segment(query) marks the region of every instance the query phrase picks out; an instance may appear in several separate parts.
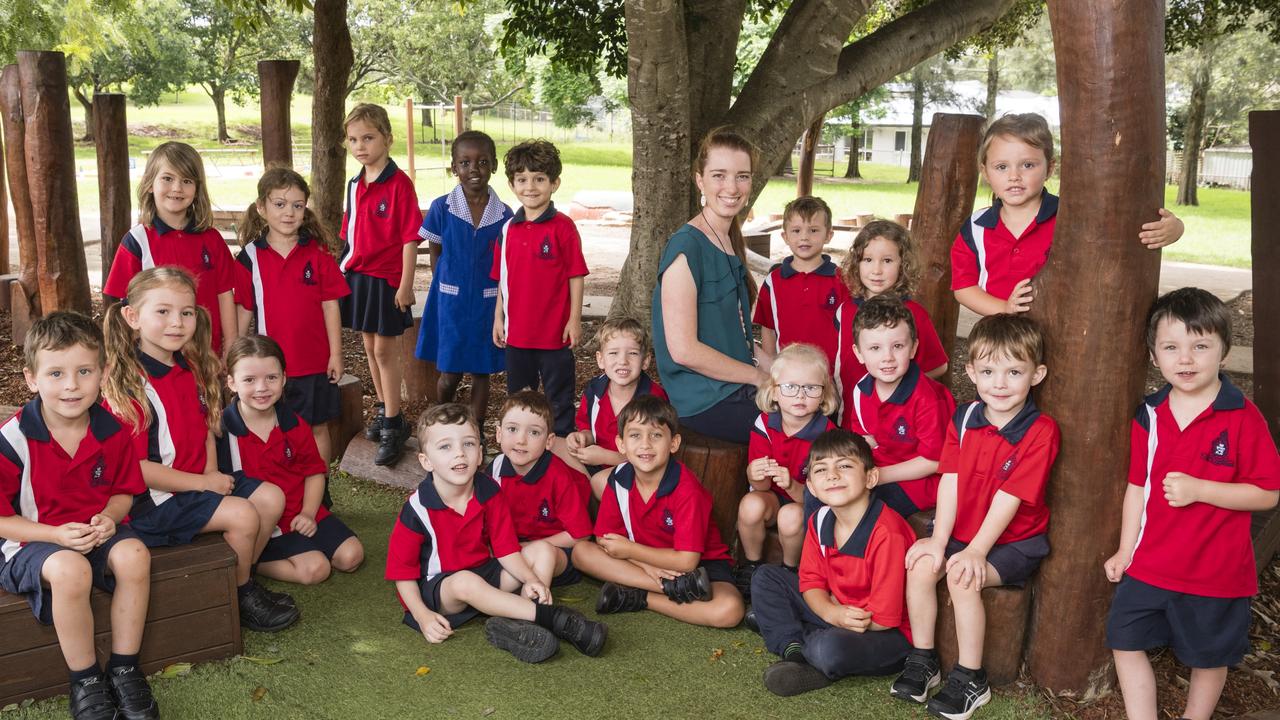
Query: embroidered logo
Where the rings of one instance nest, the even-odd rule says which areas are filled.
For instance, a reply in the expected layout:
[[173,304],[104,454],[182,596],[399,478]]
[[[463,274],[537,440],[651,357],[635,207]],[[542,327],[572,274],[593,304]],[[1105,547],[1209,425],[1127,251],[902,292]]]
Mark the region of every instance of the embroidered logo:
[[895,441],[904,443],[913,442],[914,440],[905,417],[900,416],[893,425],[893,435]]
[[1228,456],[1229,448],[1228,431],[1224,429],[1213,441],[1211,445],[1210,450],[1203,458],[1211,464],[1226,467],[1233,467],[1234,465]]
[[830,309],[834,309],[837,305],[838,297],[835,289],[834,288],[830,290],[828,295],[825,301],[825,306]]
[[309,260],[303,268],[302,283],[305,285],[316,285],[315,274],[313,267]]
[[542,259],[553,259],[551,242],[549,237],[544,237],[539,248],[539,257]]
[[387,202],[385,199],[380,201],[377,207],[375,212],[376,216],[382,218],[386,218],[388,214],[389,207]]
[[664,509],[663,516],[663,525],[662,529],[669,534],[673,534],[675,529],[674,524],[674,518],[670,509]]
[[550,509],[549,503],[547,499],[543,499],[540,505],[538,513],[539,520],[543,522],[550,522],[553,520]]
[[204,269],[209,270],[213,268],[212,260],[207,248],[202,248],[202,262]]
[[286,462],[292,462],[294,458],[294,453],[287,439],[285,439],[283,448],[284,458]]
[[1016,451],[1002,463],[997,472],[997,477],[1001,482],[1008,480],[1016,466],[1018,461]]
[[105,473],[106,468],[105,463],[105,458],[103,454],[99,454],[98,458],[92,470],[89,484],[93,487],[100,487],[107,484]]

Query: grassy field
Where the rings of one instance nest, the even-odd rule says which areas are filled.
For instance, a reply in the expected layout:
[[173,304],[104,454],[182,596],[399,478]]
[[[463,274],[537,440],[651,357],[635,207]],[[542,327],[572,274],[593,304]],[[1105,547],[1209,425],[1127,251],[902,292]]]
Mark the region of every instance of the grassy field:
[[[246,633],[246,658],[197,666],[186,676],[152,680],[164,717],[237,719],[442,718],[680,718],[703,715],[719,718],[803,717],[919,720],[924,711],[888,696],[888,678],[846,680],[820,691],[789,699],[772,696],[761,686],[761,672],[774,658],[764,651],[759,637],[744,629],[725,631],[693,627],[646,612],[609,617],[610,639],[601,659],[585,658],[566,644],[551,661],[531,667],[486,644],[481,620],[466,624],[446,643],[433,647],[400,623],[401,613],[390,584],[382,579],[388,532],[404,495],[368,484],[337,477],[332,485],[336,506],[365,543],[369,562],[354,575],[337,576],[318,588],[292,588],[304,617],[297,626],[277,635]],[[981,714],[983,720],[1026,720],[1048,717],[1034,699],[1000,694]],[[67,714],[65,697],[0,714],[6,720],[61,720]],[[596,584],[585,582],[559,590],[557,598],[592,615]]]
[[[259,120],[257,104],[227,107],[228,126],[237,143],[226,147],[216,143],[216,121],[210,100],[197,90],[166,97],[163,106],[127,109],[131,130],[129,145],[139,167],[146,162],[142,154],[167,139],[179,139],[211,152],[207,157],[220,176],[209,178],[214,205],[222,209],[241,209],[254,200],[254,186],[260,165],[256,139]],[[1200,189],[1201,206],[1173,208],[1186,224],[1185,238],[1163,252],[1166,259],[1250,268],[1250,195],[1245,191],[1205,188]],[[861,182],[818,176],[814,190],[829,202],[839,217],[867,212],[883,216],[912,212],[918,185],[905,183],[906,169],[895,166],[863,163]],[[631,147],[625,136],[609,141],[559,143],[565,168],[557,200],[565,205],[579,190],[630,190]],[[442,144],[416,145],[417,189],[423,204],[453,188],[453,181],[444,168],[449,164]],[[81,209],[95,213],[98,205],[94,148],[86,143],[77,147],[76,158],[82,173],[78,183]],[[773,178],[755,204],[758,215],[779,211],[796,192],[793,178]],[[295,95],[292,112],[295,139],[304,146],[310,141],[310,96]],[[499,125],[506,135],[526,127],[530,133],[542,134],[543,125],[507,120]],[[404,137],[397,138],[392,155],[403,168],[407,162]],[[388,107],[395,129],[403,135],[403,107]],[[73,122],[83,123],[83,114],[78,102],[71,101]],[[500,195],[510,196],[500,173],[493,182]],[[975,206],[989,205],[989,194],[980,188]],[[1166,187],[1166,205],[1172,207],[1175,187]],[[353,175],[359,166],[349,159],[348,169]],[[512,143],[499,142],[499,156]],[[498,125],[488,127],[498,135]],[[300,167],[310,160],[300,157]]]

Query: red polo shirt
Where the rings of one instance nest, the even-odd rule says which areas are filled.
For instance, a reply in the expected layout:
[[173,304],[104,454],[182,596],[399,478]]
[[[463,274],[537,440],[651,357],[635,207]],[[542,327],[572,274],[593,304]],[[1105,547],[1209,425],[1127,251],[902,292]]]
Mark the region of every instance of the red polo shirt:
[[[617,412],[612,407],[608,391],[610,381],[607,375],[603,374],[595,377],[586,384],[576,415],[576,430],[589,430],[593,433],[596,445],[618,453],[617,444],[618,431]],[[647,374],[642,372],[638,380],[634,397],[648,394],[667,400],[667,394],[660,384],[652,380]]]
[[[848,412],[851,407],[853,388],[867,373],[865,366],[858,359],[854,350],[854,319],[864,298],[852,298],[837,309],[836,325],[839,336],[834,374],[841,393],[842,406],[840,414],[841,426],[848,427]],[[918,345],[913,361],[926,373],[940,367],[949,362],[947,353],[926,310],[918,303],[910,299],[904,299],[903,304],[912,314],[915,323]]]
[[774,331],[777,335],[779,349],[796,342],[812,344],[822,349],[827,355],[830,368],[834,367],[838,334],[835,323],[835,312],[842,303],[851,297],[836,264],[824,253],[821,266],[810,272],[796,271],[793,266],[794,257],[788,257],[769,271],[761,285],[753,318],[754,323]]
[[1146,583],[1172,591],[1212,597],[1248,597],[1258,593],[1257,576],[1251,534],[1252,512],[1230,510],[1199,502],[1180,508],[1170,507],[1163,493],[1163,480],[1169,472],[1181,472],[1198,479],[1224,483],[1248,483],[1269,491],[1280,490],[1280,461],[1266,422],[1257,408],[1223,375],[1222,384],[1214,403],[1184,428],[1180,428],[1167,403],[1170,385],[1147,397],[1138,409],[1131,431],[1131,454],[1128,481],[1144,488],[1146,497],[1139,541],[1126,574]]
[[[71,522],[87,523],[93,516],[103,511],[111,497],[118,495],[134,495],[145,490],[139,463],[128,434],[110,413],[96,404],[90,407],[88,430],[72,457],[54,440],[41,414],[42,400],[37,395],[0,427],[0,517],[21,516],[30,521],[56,527]],[[0,552],[6,561],[14,556],[23,543],[0,538]]]
[[[285,402],[278,402],[275,408],[277,423],[265,441],[248,428],[240,411],[239,400],[235,400],[222,412],[223,436],[217,440],[219,470],[225,473],[242,472],[248,477],[272,483],[284,491],[285,507],[278,524],[280,533],[290,533],[292,521],[302,509],[305,493],[305,479],[310,476],[327,474],[328,467],[320,457],[309,425],[295,414]],[[322,520],[331,513],[321,504],[315,516],[316,521]]]
[[729,560],[730,556],[716,526],[711,520],[712,500],[710,493],[689,470],[673,458],[668,463],[657,488],[647,502],[642,498],[631,463],[624,463],[616,467],[611,474],[598,510],[594,534],[598,537],[608,533],[625,535],[636,543],[657,548],[700,553],[702,561]]
[[500,558],[519,552],[520,548],[507,504],[500,494],[500,487],[482,471],[474,477],[474,493],[461,515],[447,506],[440,497],[429,473],[403,506],[390,536],[385,575],[385,579],[392,581],[430,579],[439,574],[475,568],[484,563],[491,557]]
[[[940,459],[948,423],[956,409],[950,390],[921,373],[919,366],[913,362],[889,398],[881,400],[875,388],[875,378],[868,374],[853,387],[851,410],[845,414],[846,428],[858,434],[872,436],[877,444],[872,453],[877,467],[893,465],[918,457],[936,461]],[[895,483],[919,509],[923,510],[935,507],[940,474],[935,473],[924,478]]]
[[[794,435],[788,436],[783,429],[781,412],[761,413],[753,426],[748,445],[748,463],[763,457],[772,457],[778,464],[787,468],[793,481],[802,485],[806,483],[808,472],[808,458],[811,444],[819,435],[835,426],[826,416],[817,413],[807,425]],[[791,497],[774,483],[770,489],[784,501],[791,501]]]
[[522,541],[538,540],[565,531],[576,540],[592,535],[592,526],[587,510],[587,499],[591,492],[587,477],[566,464],[547,449],[526,475],[521,475],[505,455],[499,454],[493,461],[491,467],[493,478],[501,485],[501,493],[510,509],[518,538]]
[[212,325],[212,345],[216,352],[222,350],[222,332],[218,295],[235,289],[236,273],[231,254],[220,232],[213,227],[197,231],[192,223],[182,230],[171,228],[157,217],[150,226],[136,225],[122,239],[111,265],[111,269],[103,289],[103,294],[117,298],[126,298],[128,283],[141,271],[163,265],[179,266],[190,272],[196,279],[196,302],[208,311]]
[[953,244],[951,254],[953,291],[977,285],[989,294],[1000,299],[1007,299],[1018,282],[1034,277],[1045,264],[1052,244],[1059,198],[1042,189],[1040,210],[1031,224],[1016,238],[1000,218],[1001,201],[997,199],[992,206],[976,212],[965,222]]
[[241,269],[235,299],[238,304],[255,313],[257,333],[276,340],[284,351],[288,376],[295,377],[326,373],[330,351],[322,303],[349,295],[351,291],[333,258],[322,244],[303,235],[286,257],[271,248],[265,237],[243,247],[236,258]]
[[582,253],[580,236],[573,221],[551,204],[539,217],[531,221],[525,220],[525,210],[522,206],[503,227],[498,246],[495,250],[491,278],[498,281],[504,307],[506,340],[510,346],[525,349],[561,349],[569,346],[563,338],[563,331],[571,314],[569,279],[588,275],[588,270]]
[[958,507],[952,538],[968,544],[980,529],[997,491],[1002,490],[1022,501],[1014,517],[998,539],[996,544],[1005,544],[1029,538],[1047,531],[1050,510],[1045,503],[1045,490],[1051,469],[1059,449],[1060,437],[1058,426],[1050,417],[1041,413],[1029,397],[1022,410],[1002,428],[996,429],[984,415],[984,403],[977,401],[958,408],[949,426],[938,469],[941,474],[958,473]]
[[916,538],[908,523],[878,500],[872,500],[854,531],[842,545],[836,546],[836,516],[830,508],[823,506],[809,520],[799,568],[799,589],[801,593],[814,589],[828,591],[837,603],[870,611],[874,623],[889,628],[898,628],[910,643],[912,638],[909,620],[905,605],[905,554]]
[[385,280],[393,288],[399,288],[403,266],[402,246],[419,243],[418,230],[423,218],[412,181],[391,160],[373,183],[366,183],[363,169],[348,182],[346,207],[339,235],[345,244],[340,255],[339,268],[344,273],[351,271]]

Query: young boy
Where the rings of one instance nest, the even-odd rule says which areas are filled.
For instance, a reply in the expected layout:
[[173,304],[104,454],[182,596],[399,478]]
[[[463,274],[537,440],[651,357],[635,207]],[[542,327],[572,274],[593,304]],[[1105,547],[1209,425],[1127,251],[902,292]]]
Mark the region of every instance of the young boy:
[[566,437],[569,462],[575,462],[591,477],[591,489],[597,501],[601,498],[611,469],[626,460],[618,450],[618,415],[634,397],[651,394],[663,400],[668,399],[665,390],[645,373],[649,364],[649,336],[643,326],[631,317],[606,320],[597,331],[596,338],[599,347],[596,353],[596,363],[603,372],[585,385],[575,421],[577,430]]
[[[982,663],[985,617],[980,591],[985,587],[1025,584],[1048,551],[1047,533],[1049,511],[1045,503],[1045,487],[1060,444],[1057,423],[1040,412],[1030,397],[1031,388],[1045,378],[1042,334],[1035,322],[1023,315],[999,314],[981,319],[970,332],[966,372],[975,384],[979,399],[958,409],[949,425],[938,468],[942,474],[931,536],[917,541],[907,553],[907,600],[914,646],[890,691],[895,697],[926,704],[930,714],[952,720],[966,720],[991,697]],[[928,691],[940,682],[939,660],[934,650],[937,613],[937,581],[945,575],[955,614],[959,655],[943,689],[930,700]]]
[[1108,579],[1118,583],[1106,629],[1129,719],[1152,720],[1157,717],[1155,679],[1145,650],[1170,645],[1178,660],[1192,668],[1187,703],[1181,715],[1191,720],[1208,720],[1213,714],[1230,666],[1238,664],[1249,650],[1250,600],[1258,588],[1250,531],[1252,512],[1272,509],[1280,496],[1280,458],[1260,410],[1219,371],[1232,342],[1230,310],[1212,294],[1196,288],[1182,288],[1158,298],[1148,318],[1146,342],[1152,360],[1168,383],[1139,406],[1131,432],[1131,455],[1119,550],[1104,564]]
[[[102,330],[86,316],[71,312],[53,312],[36,321],[26,335],[23,375],[35,397],[0,427],[0,589],[25,596],[41,624],[53,624],[69,671],[71,716],[79,720],[159,718],[158,708],[138,663],[150,591],[150,553],[124,521],[136,494],[146,490],[130,436],[98,402],[105,360]],[[90,602],[92,586],[111,593],[111,653],[104,676],[95,656],[95,624]]]
[[815,196],[804,196],[789,202],[784,209],[783,238],[792,254],[770,270],[761,285],[752,321],[761,326],[762,348],[772,358],[782,347],[797,342],[813,344],[827,353],[829,365],[835,367],[837,335],[834,312],[850,295],[836,265],[822,250],[833,237],[832,213],[826,202]]
[[501,494],[510,509],[518,539],[523,547],[539,542],[553,546],[554,563],[548,576],[538,578],[546,585],[554,587],[578,582],[580,575],[572,564],[573,547],[593,532],[587,509],[587,499],[590,493],[587,477],[567,465],[548,449],[552,412],[548,401],[536,391],[524,390],[509,396],[501,408],[497,439],[502,452],[492,461],[491,476],[501,485]]
[[620,414],[618,444],[627,461],[612,470],[597,516],[594,542],[582,542],[575,548],[574,562],[582,572],[604,581],[595,608],[601,614],[649,609],[692,624],[729,628],[738,625],[745,613],[742,598],[734,585],[729,553],[711,517],[712,497],[695,476],[671,456],[680,446],[676,409],[665,401],[650,395],[634,398]]
[[879,478],[868,442],[847,430],[833,429],[817,437],[810,449],[808,486],[824,506],[808,522],[799,576],[777,565],[763,565],[752,578],[753,607],[767,649],[783,658],[764,670],[764,685],[774,694],[789,696],[824,687],[839,678],[854,675],[883,675],[899,670],[910,647],[911,632],[903,598],[906,575],[903,558],[916,537],[904,520],[871,494]]
[[507,505],[496,482],[478,470],[481,460],[480,429],[466,406],[451,403],[434,406],[423,413],[418,423],[419,461],[428,474],[403,507],[390,536],[385,578],[394,582],[404,611],[404,622],[432,643],[443,642],[461,625],[481,612],[491,616],[485,627],[487,640],[524,662],[536,663],[548,659],[558,651],[557,637],[569,641],[586,656],[598,656],[603,648],[608,628],[570,608],[552,604],[551,592],[540,577],[550,577],[556,558],[551,544],[535,543],[521,550]]
[[865,437],[874,449],[879,481],[872,494],[904,518],[936,506],[938,482],[937,470],[948,421],[956,409],[949,389],[924,375],[913,359],[918,343],[913,314],[901,301],[890,296],[878,296],[864,302],[854,320],[855,354],[869,373],[853,388],[851,405],[844,418],[850,430]]
[[561,161],[557,148],[546,140],[531,140],[520,143],[507,152],[503,162],[510,186],[522,206],[503,227],[499,246],[495,252],[491,277],[500,283],[493,328],[494,344],[505,348],[508,394],[525,388],[537,389],[540,381],[554,412],[553,432],[562,438],[573,431],[574,412],[575,364],[572,351],[580,337],[584,277],[588,274],[577,229],[570,217],[555,210],[551,197],[560,185]]

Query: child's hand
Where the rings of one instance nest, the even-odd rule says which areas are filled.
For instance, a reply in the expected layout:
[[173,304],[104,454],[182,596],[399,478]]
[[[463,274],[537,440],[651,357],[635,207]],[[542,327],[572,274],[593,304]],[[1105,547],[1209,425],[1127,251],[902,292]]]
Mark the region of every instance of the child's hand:
[[548,605],[552,603],[552,596],[549,588],[540,581],[534,580],[523,585],[522,592],[523,596],[540,604]]
[[94,547],[100,546],[116,534],[117,528],[116,522],[110,517],[103,513],[98,513],[91,518],[89,525],[97,533],[97,540]]
[[570,348],[576,348],[581,334],[581,325],[580,320],[571,319],[567,323],[562,333],[562,342],[568,342]]
[[636,560],[631,560],[639,567],[656,583],[660,586],[664,579],[670,580],[679,577],[680,573]]
[[1030,278],[1019,281],[1011,293],[1005,304],[1005,312],[1013,314],[1029,311],[1031,302],[1034,298],[1034,290],[1031,286],[1032,281]]
[[566,446],[571,451],[579,450],[586,447],[590,444],[587,432],[581,431],[577,431],[571,433],[565,437]]
[[778,470],[778,464],[773,458],[766,456],[752,461],[748,466],[748,478],[751,482],[758,483],[762,483],[771,478],[776,477]]
[[826,619],[829,624],[855,632],[862,633],[869,629],[872,621],[870,612],[862,608],[849,605],[839,605],[831,618]]
[[453,632],[450,623],[444,616],[424,608],[427,615],[415,618],[419,625],[426,640],[433,644],[438,644],[449,638]]
[[1143,224],[1139,236],[1139,241],[1149,249],[1154,250],[1175,243],[1183,234],[1186,226],[1176,215],[1164,208],[1159,209],[1160,220]]
[[599,445],[591,444],[574,451],[570,454],[586,466],[596,465],[600,466],[613,464],[613,458],[609,451]]
[[1200,500],[1199,491],[1205,481],[1193,477],[1180,472],[1169,472],[1163,480],[1163,486],[1165,498],[1170,506],[1176,508],[1187,506]]
[[500,320],[495,320],[492,330],[492,341],[494,345],[500,348],[505,348],[506,344],[504,323]]
[[779,488],[783,490],[789,490],[793,483],[788,467],[778,465],[775,474],[771,476],[773,483]]
[[963,589],[968,589],[972,587],[979,590],[984,587],[987,561],[984,555],[966,548],[950,557],[947,561],[946,565],[951,585]]
[[1118,583],[1122,578],[1124,572],[1130,564],[1132,560],[1132,552],[1126,553],[1122,550],[1117,552],[1105,561],[1104,566],[1105,573],[1109,581],[1113,583]]
[[290,529],[306,537],[313,537],[317,530],[317,523],[314,516],[300,511],[293,519],[290,524]]
[[82,553],[87,553],[98,545],[98,533],[96,529],[85,523],[73,523],[65,523],[55,529],[56,544],[71,550]]
[[205,488],[203,489],[225,496],[230,494],[234,488],[235,479],[231,476],[217,471],[213,471],[203,475]]
[[625,536],[614,533],[609,533],[597,538],[597,543],[609,556],[619,559],[630,559],[630,554],[632,541]]
[[416,303],[415,295],[411,284],[404,284],[397,291],[394,300],[396,306],[398,310],[411,310]]
[[338,351],[331,354],[328,361],[326,373],[330,383],[338,383],[341,379],[344,373],[344,366],[342,354]]
[[930,563],[932,572],[937,573],[941,571],[945,562],[945,544],[937,542],[930,537],[917,540],[909,549],[905,558],[906,569],[910,572],[918,561],[923,560]]

